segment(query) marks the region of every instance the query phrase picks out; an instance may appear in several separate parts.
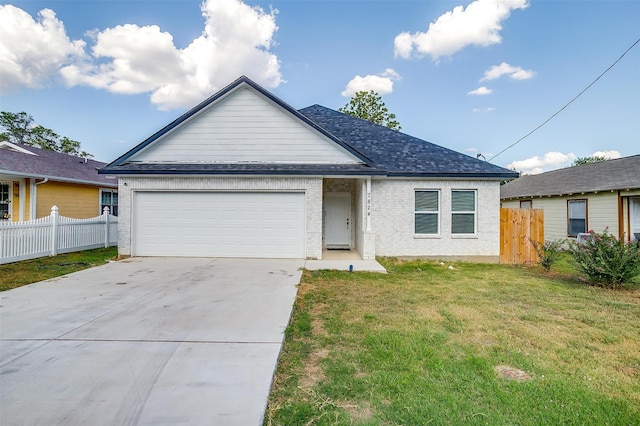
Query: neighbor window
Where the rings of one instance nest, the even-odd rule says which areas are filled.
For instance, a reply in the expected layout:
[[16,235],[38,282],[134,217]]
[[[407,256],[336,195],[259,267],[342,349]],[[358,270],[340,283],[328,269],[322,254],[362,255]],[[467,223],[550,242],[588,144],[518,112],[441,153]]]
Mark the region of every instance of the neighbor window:
[[9,210],[11,199],[11,194],[10,192],[11,188],[10,184],[0,183],[0,220],[6,219],[10,219],[10,208]]
[[521,200],[520,203],[520,208],[523,209],[532,209],[532,200]]
[[111,190],[101,190],[100,201],[100,214],[102,214],[105,207],[109,207],[109,210],[112,215],[117,216],[118,214],[118,195],[117,191]]
[[567,235],[574,237],[581,233],[587,233],[587,200],[568,200],[567,203],[568,230]]
[[451,194],[451,209],[452,213],[451,224],[451,230],[452,234],[475,234],[476,230],[476,190],[453,190]]
[[435,190],[415,190],[415,210],[414,214],[415,230],[416,234],[439,234],[439,191]]

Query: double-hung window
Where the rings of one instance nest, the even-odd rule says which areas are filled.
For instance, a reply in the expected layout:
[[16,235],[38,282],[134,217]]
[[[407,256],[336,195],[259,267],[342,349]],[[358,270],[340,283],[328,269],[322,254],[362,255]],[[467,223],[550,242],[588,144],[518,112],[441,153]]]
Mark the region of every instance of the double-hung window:
[[434,235],[439,234],[439,217],[440,213],[439,209],[440,203],[439,199],[440,192],[437,190],[415,190],[415,209],[414,214],[415,234]]
[[567,228],[567,235],[573,237],[577,236],[580,233],[587,233],[587,200],[567,200],[567,215],[568,219]]
[[7,183],[0,183],[0,220],[6,219],[10,218],[11,185]]
[[102,214],[105,207],[109,207],[110,214],[117,216],[118,214],[118,195],[117,191],[113,190],[100,190],[100,214]]
[[476,234],[476,190],[453,190],[451,193],[451,234]]

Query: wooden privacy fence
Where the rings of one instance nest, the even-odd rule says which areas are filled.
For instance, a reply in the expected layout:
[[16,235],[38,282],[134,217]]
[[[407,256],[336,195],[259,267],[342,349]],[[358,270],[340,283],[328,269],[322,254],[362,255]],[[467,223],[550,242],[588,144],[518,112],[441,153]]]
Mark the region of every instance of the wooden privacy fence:
[[517,264],[536,263],[538,260],[536,252],[531,240],[544,243],[544,211],[540,209],[515,209],[501,208],[500,215],[500,241],[501,245],[500,254],[500,263],[507,264]]
[[42,218],[28,221],[16,222],[0,221],[0,264],[70,252],[117,245],[117,217],[109,214],[109,208],[105,207],[102,215],[87,219],[77,219],[60,216],[57,206],[53,206],[49,216]]

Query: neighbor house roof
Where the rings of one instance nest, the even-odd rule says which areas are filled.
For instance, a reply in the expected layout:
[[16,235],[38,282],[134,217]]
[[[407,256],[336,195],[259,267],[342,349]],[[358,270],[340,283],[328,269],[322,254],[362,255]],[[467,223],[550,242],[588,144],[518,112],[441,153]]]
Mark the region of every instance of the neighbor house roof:
[[628,157],[566,168],[535,175],[527,175],[511,181],[501,187],[501,198],[503,199],[539,196],[554,196],[617,190],[640,189],[640,154]]
[[98,169],[104,167],[105,163],[48,150],[41,149],[21,144],[15,144],[4,141],[0,143],[0,175],[6,175],[29,178],[46,178],[57,181],[74,183],[89,184],[110,187],[117,187],[117,180],[112,176],[98,175]]
[[[327,175],[379,175],[413,177],[447,177],[504,179],[518,177],[514,172],[388,128],[317,105],[300,110],[296,110],[251,80],[243,76],[171,123],[102,169],[99,173],[128,174],[240,174]],[[361,160],[363,164],[294,164],[248,163],[221,164],[139,163],[129,161],[135,154],[156,141],[241,84],[247,84],[294,116]]]

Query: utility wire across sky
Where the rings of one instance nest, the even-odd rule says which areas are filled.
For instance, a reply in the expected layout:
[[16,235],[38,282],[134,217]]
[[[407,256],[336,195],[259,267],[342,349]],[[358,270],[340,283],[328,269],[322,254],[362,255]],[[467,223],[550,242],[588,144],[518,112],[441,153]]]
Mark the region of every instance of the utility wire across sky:
[[494,159],[519,143],[544,126],[580,97],[584,93],[590,88],[602,77],[616,65],[628,52],[640,42],[640,37],[627,49],[604,71],[600,75],[573,98],[561,108],[552,115],[542,123],[525,135],[510,145],[499,152],[488,160],[490,162],[494,160]]

